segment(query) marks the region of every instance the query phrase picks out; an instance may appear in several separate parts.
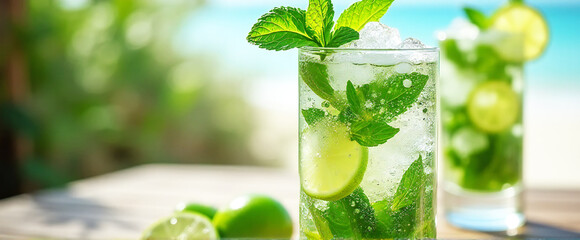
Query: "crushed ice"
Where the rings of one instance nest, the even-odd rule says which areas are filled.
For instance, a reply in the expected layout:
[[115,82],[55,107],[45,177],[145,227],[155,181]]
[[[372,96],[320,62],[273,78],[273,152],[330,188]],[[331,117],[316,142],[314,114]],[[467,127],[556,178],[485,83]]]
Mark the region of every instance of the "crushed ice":
[[386,25],[379,22],[368,22],[359,32],[359,39],[340,47],[345,48],[374,49],[419,49],[428,47],[419,40],[414,38],[409,38],[402,40],[398,29]]
[[379,22],[369,22],[360,30],[359,35],[359,39],[352,42],[346,45],[347,47],[352,48],[377,49],[393,49],[398,47],[402,43],[401,38],[398,29],[389,27]]
[[[341,46],[339,48],[373,49],[417,49],[430,48],[419,40],[414,38],[409,38],[402,40],[398,29],[390,27],[379,22],[368,22],[359,32],[359,39]],[[386,55],[383,53],[372,53],[366,52],[362,54],[358,53],[348,53],[338,54],[337,58],[343,57],[348,59],[353,62],[370,63],[380,65],[391,65],[404,62],[411,64],[436,61],[437,57],[437,53],[428,53],[422,52],[412,53],[394,52]],[[397,67],[396,71],[400,73],[405,73],[410,70],[408,66],[402,65]]]

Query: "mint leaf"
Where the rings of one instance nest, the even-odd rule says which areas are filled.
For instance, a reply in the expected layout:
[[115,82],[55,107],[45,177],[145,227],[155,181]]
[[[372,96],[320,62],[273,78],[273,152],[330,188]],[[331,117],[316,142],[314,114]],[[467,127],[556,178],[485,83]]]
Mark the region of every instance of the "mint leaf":
[[309,33],[308,29],[305,24],[306,20],[306,11],[297,8],[287,7],[280,7],[273,9],[268,13],[259,18],[257,23],[253,25],[253,26],[247,37],[247,41],[260,47],[270,50],[285,50],[298,47],[309,46],[318,46],[317,43]]
[[316,108],[311,108],[307,109],[304,109],[301,111],[303,116],[305,120],[308,125],[312,125],[320,120],[326,116],[326,114],[323,110]]
[[338,47],[354,40],[360,39],[359,38],[359,33],[355,30],[349,27],[342,27],[333,32],[331,39],[326,46],[329,47]]
[[356,237],[354,236],[360,236],[358,229],[353,229],[349,220],[349,216],[343,204],[339,201],[333,201],[328,203],[328,208],[325,212],[324,215],[328,222],[329,228],[333,235],[334,239],[351,239]]
[[344,107],[344,99],[340,100],[335,96],[335,92],[331,85],[330,85],[328,72],[327,65],[315,62],[303,61],[305,62],[299,62],[300,73],[300,77],[303,82],[307,84],[312,91],[317,95],[323,99],[328,101],[337,109],[342,110]]
[[380,201],[374,203],[373,207],[376,213],[376,217],[380,224],[385,230],[384,235],[380,238],[403,239],[425,239],[422,237],[415,238],[410,234],[413,234],[413,231],[417,222],[417,208],[416,204],[409,205],[395,211],[391,210],[390,205],[391,207],[392,201],[389,199]]
[[[433,202],[433,193],[422,195],[424,193],[426,184],[432,184],[433,176],[426,176],[423,169],[422,157],[420,155],[419,158],[413,162],[405,172],[394,196],[393,199],[387,199],[374,203],[373,207],[376,213],[376,217],[381,225],[388,230],[388,235],[381,238],[422,238],[435,238]],[[416,226],[419,221],[422,225]]]
[[312,203],[307,203],[308,205],[309,211],[312,216],[316,228],[318,233],[319,233],[321,238],[325,240],[329,240],[334,238],[328,222],[327,220],[323,215],[324,213],[320,210],[315,207]]
[[386,123],[382,122],[368,121],[359,121],[361,122],[356,122],[351,125],[351,138],[356,141],[363,146],[370,147],[377,146],[384,143],[389,139],[395,136],[400,130],[391,126]]
[[[422,220],[422,224],[416,227],[413,238],[418,239],[422,239],[426,238],[435,239],[436,235],[435,212],[433,208],[433,198],[434,194],[432,190],[427,191],[422,199],[424,202],[422,205],[426,207],[422,208],[418,208],[417,214],[422,214],[423,216]],[[431,173],[425,176],[426,185],[431,185],[432,187],[434,177]]]
[[339,113],[338,118],[339,121],[346,124],[350,124],[358,119],[358,116],[353,112],[349,106]]
[[328,202],[327,207],[323,210],[316,208],[313,203],[313,199],[307,197],[305,201],[310,213],[312,214],[315,225],[318,231],[323,239],[357,239],[380,238],[379,232],[383,230],[375,216],[375,212],[363,190],[359,187],[345,198],[335,201]]
[[386,12],[394,0],[363,0],[353,4],[346,9],[340,16],[336,24],[335,29],[339,29],[342,27],[349,27],[359,32],[368,22],[372,22],[379,21]]
[[360,115],[362,114],[362,108],[359,96],[358,96],[356,91],[350,79],[347,83],[347,91],[346,89],[347,100],[349,104],[350,108],[355,114]]
[[489,21],[487,17],[480,11],[473,8],[467,7],[462,8],[470,21],[472,23],[478,27],[479,29],[484,30],[488,28],[489,26]]
[[[335,236],[336,238],[343,239],[347,238],[360,239],[378,238],[377,233],[380,229],[378,225],[378,220],[376,219],[374,210],[368,198],[364,193],[365,192],[359,186],[354,192],[338,201],[344,210],[349,220],[353,235],[353,237],[345,236]],[[333,211],[330,208],[329,211]]]
[[320,44],[320,46],[326,46],[330,39],[331,35],[331,31],[334,24],[333,20],[334,14],[333,6],[330,0],[309,0],[309,4],[308,9],[306,13],[306,26],[310,27],[313,30],[315,38]]
[[378,116],[388,121],[403,113],[414,103],[415,103],[427,82],[429,76],[415,72],[414,72],[409,74],[401,74],[393,75],[386,80],[376,80],[368,84],[362,85],[359,90],[367,101],[371,102],[370,106],[364,110],[368,112],[373,116]]
[[[429,77],[427,75],[421,74],[417,72],[414,72],[410,74],[402,74],[391,76],[388,81],[389,81],[389,86],[387,91],[391,90],[395,97],[388,96],[387,110],[387,119],[392,119],[397,116],[403,113],[414,103],[415,103],[426,84]],[[407,80],[411,81],[411,86],[407,87],[405,81]]]
[[410,205],[415,204],[419,196],[423,189],[424,185],[424,180],[425,176],[423,166],[422,158],[420,155],[419,158],[412,163],[403,175],[401,182],[400,182],[392,202],[391,209],[393,212]]

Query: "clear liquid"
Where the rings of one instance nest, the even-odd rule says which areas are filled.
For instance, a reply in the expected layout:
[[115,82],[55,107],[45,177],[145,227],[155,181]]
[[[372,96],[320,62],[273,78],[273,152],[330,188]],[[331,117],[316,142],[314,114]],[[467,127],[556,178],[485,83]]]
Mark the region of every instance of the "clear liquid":
[[[401,74],[418,73],[429,77],[417,99],[405,112],[392,118],[381,119],[391,126],[399,129],[398,133],[386,142],[377,146],[368,148],[368,165],[359,186],[363,194],[356,192],[346,197],[349,201],[345,205],[352,205],[354,211],[338,211],[333,205],[345,200],[327,201],[314,198],[301,191],[300,220],[301,238],[310,238],[324,234],[321,225],[311,211],[319,211],[325,214],[331,214],[340,218],[351,218],[364,217],[368,221],[377,221],[379,224],[370,224],[363,219],[345,224],[341,230],[333,232],[333,238],[435,238],[435,197],[437,125],[437,84],[438,66],[437,62],[413,64],[406,61],[391,65],[379,65],[370,63],[345,61],[337,62],[328,57],[323,62],[315,57],[300,55],[300,65],[315,60],[327,66],[330,85],[337,93],[346,92],[347,82],[351,81],[355,87],[360,86]],[[422,161],[424,178],[420,189],[413,190],[419,192],[418,197],[411,203],[415,207],[401,208],[397,214],[384,209],[385,203],[392,203],[405,173],[420,156]],[[319,96],[305,83],[303,76],[308,73],[301,66],[300,97],[300,109],[319,108],[331,115],[341,112]],[[368,108],[388,108],[387,101],[380,101],[362,103]],[[301,113],[300,120],[300,137],[309,127]],[[365,229],[359,231],[355,228],[368,224],[369,235],[365,235]],[[408,87],[413,84],[410,80],[402,79],[404,87]],[[300,145],[301,151],[305,147],[302,140]],[[375,104],[384,106],[373,106]]]

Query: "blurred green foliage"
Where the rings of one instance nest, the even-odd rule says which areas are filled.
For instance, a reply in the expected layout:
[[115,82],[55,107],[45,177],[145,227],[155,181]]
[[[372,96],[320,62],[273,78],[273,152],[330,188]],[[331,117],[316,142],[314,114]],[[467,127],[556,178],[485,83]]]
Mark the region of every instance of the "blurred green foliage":
[[242,97],[238,81],[221,77],[218,56],[181,56],[179,47],[173,44],[174,35],[188,14],[193,14],[204,3],[199,0],[168,1],[136,0],[89,1],[78,6],[69,5],[75,1],[29,0],[27,18],[24,27],[18,30],[26,55],[30,89],[29,99],[18,110],[6,108],[2,115],[8,118],[23,118],[28,120],[14,120],[20,124],[27,124],[20,133],[33,140],[34,151],[22,168],[26,176],[42,186],[53,186],[74,179],[96,175],[141,163],[161,162],[235,164],[253,164],[253,159],[245,146],[253,127],[251,110]]

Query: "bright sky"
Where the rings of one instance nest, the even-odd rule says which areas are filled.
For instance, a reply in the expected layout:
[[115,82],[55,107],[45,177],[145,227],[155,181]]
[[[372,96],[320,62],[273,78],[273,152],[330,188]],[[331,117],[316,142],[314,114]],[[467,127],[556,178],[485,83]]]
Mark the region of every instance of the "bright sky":
[[[300,6],[307,6],[308,0],[210,0],[207,2],[214,4],[224,6]],[[463,6],[467,4],[482,5],[498,5],[507,1],[505,0],[487,0],[483,1],[469,0],[399,0],[394,3],[400,5],[434,5],[441,6],[445,5],[450,6]],[[552,5],[567,4],[580,3],[578,0],[528,0],[526,2],[532,5]],[[340,7],[347,6],[354,2],[354,0],[334,0],[333,3],[336,7]]]

